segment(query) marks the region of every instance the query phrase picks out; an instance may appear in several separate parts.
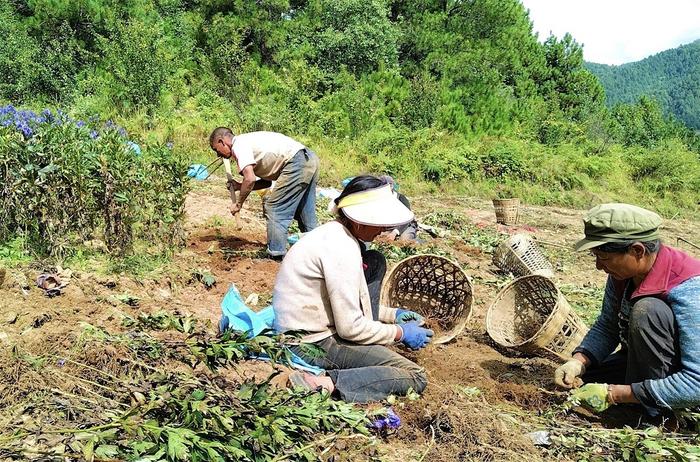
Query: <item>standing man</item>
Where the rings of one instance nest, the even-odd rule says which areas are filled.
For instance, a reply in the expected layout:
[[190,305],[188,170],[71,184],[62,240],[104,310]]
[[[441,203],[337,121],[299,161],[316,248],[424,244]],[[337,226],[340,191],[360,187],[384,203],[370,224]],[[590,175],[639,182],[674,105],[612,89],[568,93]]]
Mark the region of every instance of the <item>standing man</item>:
[[281,258],[286,254],[288,228],[294,218],[298,221],[301,232],[308,232],[317,227],[315,191],[319,173],[319,160],[315,153],[297,141],[280,133],[260,131],[236,135],[227,127],[218,127],[210,135],[210,147],[223,159],[235,159],[239,171],[243,178],[241,183],[232,179],[232,186],[238,193],[237,201],[232,204],[230,211],[235,216],[241,209],[243,204],[252,190],[269,188],[274,180],[275,187],[265,200],[265,215],[267,222],[267,253],[274,258]]

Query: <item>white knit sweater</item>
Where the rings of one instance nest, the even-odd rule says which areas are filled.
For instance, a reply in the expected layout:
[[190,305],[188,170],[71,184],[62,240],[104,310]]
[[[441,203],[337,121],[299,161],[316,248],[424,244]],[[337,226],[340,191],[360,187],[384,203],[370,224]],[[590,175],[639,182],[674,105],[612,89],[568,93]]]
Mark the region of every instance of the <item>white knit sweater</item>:
[[379,315],[380,321],[373,321],[369,293],[363,270],[360,244],[341,223],[334,221],[325,224],[304,235],[286,254],[276,278],[273,296],[273,303],[275,314],[275,330],[282,332],[290,330],[302,330],[309,333],[302,338],[302,342],[310,343],[317,342],[336,333],[343,339],[360,344],[390,344],[394,342],[399,328],[393,324],[396,313],[395,308],[380,307]]

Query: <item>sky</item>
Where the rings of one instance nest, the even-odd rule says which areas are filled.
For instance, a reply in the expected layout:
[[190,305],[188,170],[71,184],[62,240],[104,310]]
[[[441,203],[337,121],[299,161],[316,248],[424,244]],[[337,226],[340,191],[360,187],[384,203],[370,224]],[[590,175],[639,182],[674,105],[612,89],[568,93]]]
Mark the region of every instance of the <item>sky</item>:
[[534,32],[538,32],[540,41],[544,41],[551,33],[560,38],[568,31],[577,42],[584,45],[584,57],[585,61],[607,64],[619,64],[636,61],[665,50],[700,39],[700,0],[521,0],[526,9],[530,9],[530,18],[533,23]]

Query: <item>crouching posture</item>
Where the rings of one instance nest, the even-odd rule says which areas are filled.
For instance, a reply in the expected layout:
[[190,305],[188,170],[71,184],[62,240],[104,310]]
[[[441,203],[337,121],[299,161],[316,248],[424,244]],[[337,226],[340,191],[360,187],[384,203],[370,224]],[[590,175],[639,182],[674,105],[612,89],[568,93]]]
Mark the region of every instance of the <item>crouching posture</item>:
[[290,374],[291,385],[312,389],[322,387],[346,401],[361,402],[381,400],[392,394],[403,395],[411,388],[420,394],[427,384],[425,371],[416,364],[384,346],[400,342],[413,349],[421,349],[430,342],[433,332],[420,326],[423,318],[412,312],[378,305],[381,285],[386,269],[386,261],[382,254],[374,250],[366,251],[364,242],[371,241],[382,232],[413,220],[413,213],[395,198],[389,185],[374,176],[360,176],[352,180],[335,201],[338,218],[307,233],[292,247],[283,261],[276,279],[273,300],[275,315],[275,328],[278,332],[293,331],[307,332],[300,341],[314,344],[324,350],[325,355],[314,357],[298,346],[292,346],[294,352],[308,362],[327,371],[327,375],[317,376],[297,372]]
[[613,404],[626,403],[641,403],[648,414],[655,417],[666,410],[700,406],[700,261],[676,249],[661,244],[659,238],[660,217],[653,212],[627,204],[603,204],[590,210],[584,218],[585,238],[576,244],[576,250],[590,250],[596,260],[596,268],[608,274],[601,314],[578,348],[574,350],[573,358],[555,371],[555,383],[570,389],[578,380],[587,384],[572,393],[581,403],[596,411],[603,411]]

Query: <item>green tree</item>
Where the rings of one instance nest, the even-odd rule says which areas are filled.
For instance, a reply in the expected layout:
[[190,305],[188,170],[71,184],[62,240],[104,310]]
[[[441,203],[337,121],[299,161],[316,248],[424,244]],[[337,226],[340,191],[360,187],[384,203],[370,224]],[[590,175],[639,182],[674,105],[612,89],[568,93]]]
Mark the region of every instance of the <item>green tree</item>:
[[652,148],[658,145],[667,135],[669,131],[669,125],[665,119],[658,103],[652,99],[645,96],[641,97],[636,105],[618,104],[611,109],[612,129],[620,142],[628,146],[637,145]]
[[380,65],[391,67],[398,63],[398,54],[397,45],[399,33],[397,27],[388,18],[389,11],[385,0],[314,0],[307,6],[307,20],[316,27],[309,39],[314,49],[315,60],[322,68],[335,72],[344,67],[355,73],[360,74],[377,69]]
[[583,49],[573,38],[570,34],[566,34],[560,41],[556,36],[551,36],[545,41],[544,46],[547,70],[539,84],[544,96],[556,107],[575,120],[582,121],[588,116],[599,112],[603,107],[605,95],[602,87],[595,76],[583,67]]

